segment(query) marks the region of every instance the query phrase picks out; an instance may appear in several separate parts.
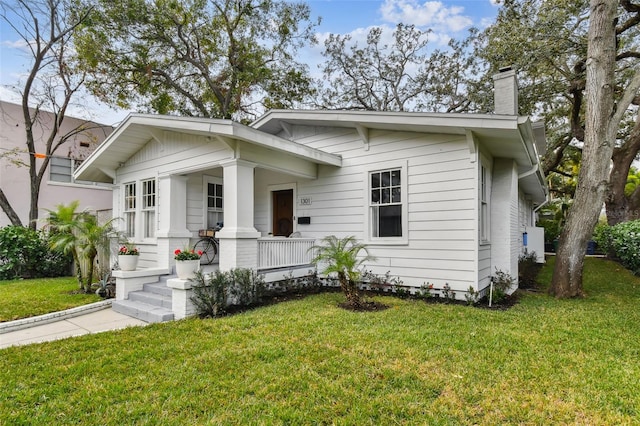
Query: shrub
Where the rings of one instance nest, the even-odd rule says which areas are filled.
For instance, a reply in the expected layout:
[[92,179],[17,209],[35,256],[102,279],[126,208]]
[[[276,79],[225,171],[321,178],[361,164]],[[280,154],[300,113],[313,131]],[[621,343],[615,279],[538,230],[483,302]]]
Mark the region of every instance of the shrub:
[[508,290],[515,284],[515,279],[508,273],[503,271],[496,268],[496,272],[494,276],[493,274],[490,279],[493,286],[492,302],[499,302],[505,299],[507,295]]
[[607,253],[619,260],[624,267],[632,271],[636,275],[640,275],[640,220],[635,220],[618,224],[612,227],[600,227],[596,233],[597,235],[596,240]]
[[213,274],[207,275],[197,271],[191,299],[195,307],[197,314],[201,317],[216,317],[225,314],[230,306],[250,306],[259,303],[264,292],[264,281],[263,276],[250,269],[238,268],[226,272],[217,271]]
[[529,253],[521,255],[518,260],[519,287],[524,288],[536,288],[536,279],[542,265],[537,262],[537,257],[535,252],[529,252]]
[[48,248],[48,243],[42,233],[26,227],[16,226],[7,226],[0,229],[0,279],[4,280],[18,278],[54,277],[68,275],[70,262],[70,257],[51,252]]

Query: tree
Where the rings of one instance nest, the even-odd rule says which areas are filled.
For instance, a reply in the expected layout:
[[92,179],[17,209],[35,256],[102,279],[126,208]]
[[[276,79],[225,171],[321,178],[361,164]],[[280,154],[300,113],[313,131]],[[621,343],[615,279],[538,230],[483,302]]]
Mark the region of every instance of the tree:
[[97,3],[90,20],[85,23],[75,38],[82,67],[93,76],[88,85],[94,95],[112,105],[129,108],[138,108],[163,114],[232,119],[248,119],[262,112],[263,108],[281,108],[290,107],[303,100],[312,89],[307,67],[296,60],[295,54],[300,47],[315,41],[313,30],[317,24],[310,21],[310,10],[307,4],[275,0],[188,0],[182,1],[102,0]]
[[471,101],[465,92],[469,72],[474,58],[464,52],[467,44],[452,40],[447,51],[436,50],[429,53],[428,39],[431,31],[422,31],[411,25],[398,24],[393,34],[393,44],[383,43],[383,29],[377,26],[369,30],[365,47],[352,42],[351,36],[330,35],[325,42],[324,56],[326,60],[323,71],[325,80],[331,82],[330,86],[324,88],[319,104],[326,108],[356,109],[375,111],[407,111],[418,110],[460,112],[468,109]]
[[[315,253],[315,256],[311,263],[324,265],[323,274],[336,274],[342,290],[350,307],[357,308],[361,306],[361,300],[358,288],[358,282],[361,274],[358,269],[364,262],[375,259],[369,255],[365,245],[360,243],[352,236],[345,237],[341,239],[332,235],[323,238],[321,245],[317,245],[311,248]],[[359,256],[362,251],[366,254],[360,258]]]
[[[66,141],[92,128],[88,123],[74,128],[65,133],[60,130],[65,120],[67,110],[83,85],[85,75],[76,72],[71,53],[70,39],[77,27],[88,17],[89,9],[72,9],[72,0],[14,0],[12,1],[0,1],[2,12],[1,18],[22,40],[29,49],[32,61],[24,82],[19,90],[22,101],[22,112],[25,126],[26,148],[30,181],[30,205],[28,226],[35,230],[37,223],[40,186],[52,156]],[[22,226],[21,221],[7,197],[0,187],[0,205],[14,226]],[[36,138],[43,142],[44,150],[36,152]],[[53,118],[50,124],[43,116],[51,112]],[[37,128],[43,135],[36,133]]]
[[[549,176],[557,173],[565,175],[567,169],[563,165],[576,149],[580,149],[585,138],[585,106],[587,34],[590,17],[588,0],[510,0],[501,7],[495,24],[483,31],[476,46],[476,55],[484,59],[489,65],[488,76],[505,64],[514,64],[519,71],[520,95],[520,110],[521,114],[541,117],[545,122],[547,133],[547,148],[542,160],[543,171]],[[607,213],[610,218],[626,216],[626,203],[632,201],[636,195],[625,198],[624,189],[629,168],[640,147],[640,126],[632,121],[637,115],[630,109],[625,120],[620,123],[620,131],[612,157],[613,163],[610,189],[607,201]],[[618,8],[621,21],[617,28],[618,42],[616,46],[615,68],[616,94],[620,93],[630,82],[639,59],[639,31],[637,15],[638,6],[624,0]],[[488,82],[485,78],[483,90],[489,94]],[[640,205],[640,191],[637,196]],[[635,103],[640,101],[636,96]]]
[[582,296],[582,276],[586,244],[597,222],[609,183],[610,162],[619,128],[627,109],[640,89],[640,70],[635,69],[628,86],[620,93],[616,93],[617,86],[615,77],[617,37],[626,26],[639,22],[640,18],[640,7],[632,5],[626,0],[620,2],[630,15],[619,21],[615,19],[618,2],[614,0],[591,0],[587,49],[585,92],[586,109],[585,114],[585,133],[582,160],[574,201],[567,218],[566,224],[561,235],[553,277],[549,292],[559,298]]
[[[113,222],[117,219],[112,219],[103,224],[99,224],[96,216],[87,211],[78,211],[79,201],[73,201],[68,205],[60,204],[56,206],[56,210],[51,211],[46,223],[50,233],[49,239],[51,248],[73,256],[76,269],[76,275],[79,285],[86,293],[90,293],[94,275],[94,262],[100,250],[109,250],[111,238],[121,235],[113,228]],[[82,260],[86,261],[86,271],[81,268]]]

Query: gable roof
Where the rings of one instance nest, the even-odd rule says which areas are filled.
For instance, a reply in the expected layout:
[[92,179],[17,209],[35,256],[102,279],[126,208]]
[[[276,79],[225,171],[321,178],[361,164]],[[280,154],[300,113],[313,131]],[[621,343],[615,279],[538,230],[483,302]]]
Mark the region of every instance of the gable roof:
[[217,136],[241,141],[279,151],[319,164],[340,166],[342,161],[340,156],[332,154],[290,141],[274,135],[228,120],[144,114],[130,114],[116,129],[81,165],[74,174],[76,179],[111,183],[115,178],[115,170],[152,139],[158,137],[158,131],[171,130],[183,133],[206,136]]

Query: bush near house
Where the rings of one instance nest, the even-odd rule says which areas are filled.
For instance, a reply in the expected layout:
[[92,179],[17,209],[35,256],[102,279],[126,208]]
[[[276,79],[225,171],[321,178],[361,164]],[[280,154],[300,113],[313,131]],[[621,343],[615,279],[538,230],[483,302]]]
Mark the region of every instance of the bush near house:
[[6,280],[20,278],[56,277],[69,275],[69,271],[71,260],[70,256],[48,250],[49,245],[46,235],[40,231],[36,231],[26,227],[16,226],[7,226],[0,229],[0,280]]
[[623,266],[631,271],[636,275],[640,275],[640,220],[624,222],[611,227],[604,224],[599,224],[594,233],[594,239],[602,251],[612,258],[620,262]]

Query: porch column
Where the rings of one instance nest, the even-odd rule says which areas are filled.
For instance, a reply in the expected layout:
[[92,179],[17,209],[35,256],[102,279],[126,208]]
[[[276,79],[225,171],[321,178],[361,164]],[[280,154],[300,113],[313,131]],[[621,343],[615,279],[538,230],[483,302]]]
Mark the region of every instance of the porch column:
[[175,249],[185,247],[189,244],[189,240],[191,233],[187,228],[187,176],[173,175],[158,177],[158,184],[157,210],[158,218],[158,230],[156,234],[157,240],[157,257],[158,267],[171,269],[175,262],[173,258]]
[[220,246],[220,261],[219,266],[222,271],[239,267],[257,269],[257,240],[261,233],[254,228],[254,174],[255,164],[244,160],[234,159],[222,164],[223,170],[224,227],[215,235],[219,238]]

